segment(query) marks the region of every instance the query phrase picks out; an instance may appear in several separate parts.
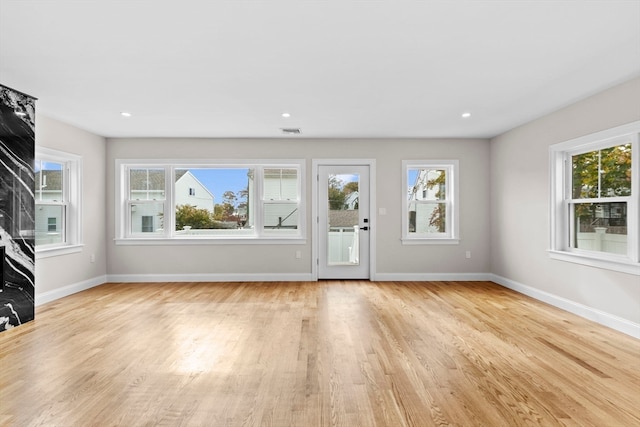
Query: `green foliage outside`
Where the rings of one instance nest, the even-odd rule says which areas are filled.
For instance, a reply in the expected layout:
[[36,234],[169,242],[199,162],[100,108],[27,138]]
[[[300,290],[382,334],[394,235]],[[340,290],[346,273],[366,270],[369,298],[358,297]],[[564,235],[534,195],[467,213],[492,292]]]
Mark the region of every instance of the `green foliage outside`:
[[[578,155],[572,156],[572,199],[592,199],[631,196],[631,144],[629,143],[600,150],[596,150]],[[597,224],[596,210],[599,204],[589,203],[576,204],[575,216]]]
[[188,204],[176,206],[176,230],[183,230],[185,226],[189,226],[193,229],[218,229],[229,228],[229,223],[236,223],[243,226],[246,221],[246,214],[242,218],[238,216],[237,211],[242,209],[246,212],[247,208],[248,188],[235,193],[232,191],[224,191],[222,203],[215,205],[213,212],[203,208],[199,208]]
[[[446,232],[446,203],[439,203],[432,213],[429,220],[429,225],[436,228],[441,233]],[[437,186],[437,191],[435,195],[435,200],[442,200],[446,199],[446,172],[443,170],[438,170],[439,173],[437,177],[428,180],[426,185],[428,189],[432,189]]]
[[591,198],[606,197],[627,196],[631,195],[631,144],[625,144],[605,149],[589,152],[572,157],[572,195],[574,199],[581,198]]
[[177,206],[175,215],[176,223],[176,230],[183,230],[184,226],[189,226],[193,229],[215,229],[224,228],[220,221],[214,220],[214,215],[209,210],[195,207],[191,205],[186,204]]
[[330,210],[345,210],[346,201],[350,193],[358,191],[358,182],[353,182],[343,183],[337,176],[333,175],[329,177],[328,188],[328,197]]

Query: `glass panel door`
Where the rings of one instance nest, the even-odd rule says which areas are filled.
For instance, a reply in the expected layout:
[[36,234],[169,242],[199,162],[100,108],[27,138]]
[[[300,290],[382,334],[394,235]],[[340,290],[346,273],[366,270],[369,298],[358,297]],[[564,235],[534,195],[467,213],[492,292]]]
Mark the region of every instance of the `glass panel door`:
[[319,278],[369,278],[369,237],[370,227],[368,207],[369,203],[368,176],[369,170],[368,166],[334,165],[334,166],[319,166]]

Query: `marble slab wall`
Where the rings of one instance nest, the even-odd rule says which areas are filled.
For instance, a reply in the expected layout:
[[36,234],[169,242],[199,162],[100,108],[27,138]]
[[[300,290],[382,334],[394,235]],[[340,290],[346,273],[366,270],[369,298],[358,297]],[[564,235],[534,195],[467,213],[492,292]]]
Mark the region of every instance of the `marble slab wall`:
[[2,259],[2,278],[0,288],[0,331],[8,329],[33,320],[35,308],[35,279],[34,275],[35,269],[35,231],[34,216],[35,210],[34,187],[35,123],[35,99],[29,96],[4,86],[0,85],[0,243]]

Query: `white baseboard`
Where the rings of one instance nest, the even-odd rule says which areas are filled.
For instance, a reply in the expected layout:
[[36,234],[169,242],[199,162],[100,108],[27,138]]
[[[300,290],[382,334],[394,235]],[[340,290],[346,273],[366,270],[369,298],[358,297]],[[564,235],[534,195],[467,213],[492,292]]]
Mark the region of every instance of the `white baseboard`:
[[115,283],[120,283],[124,282],[129,283],[162,282],[261,282],[284,281],[310,281],[314,280],[310,273],[291,274],[287,273],[275,273],[271,274],[113,274],[107,276],[108,282]]
[[35,299],[35,305],[38,306],[73,294],[82,291],[101,285],[107,282],[107,275],[103,275],[73,284],[62,287],[54,290],[41,293],[36,292]]
[[491,276],[489,273],[378,273],[371,279],[375,281],[489,281]]
[[514,281],[491,273],[490,280],[500,285],[564,310],[631,336],[640,339],[640,324],[638,324],[611,314],[567,299]]

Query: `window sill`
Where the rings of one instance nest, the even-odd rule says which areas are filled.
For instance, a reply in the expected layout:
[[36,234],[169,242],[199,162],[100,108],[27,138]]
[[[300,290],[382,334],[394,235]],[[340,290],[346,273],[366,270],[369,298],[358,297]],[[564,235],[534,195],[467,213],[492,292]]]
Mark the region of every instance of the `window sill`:
[[640,264],[629,261],[607,259],[581,254],[563,251],[548,250],[550,258],[557,260],[575,263],[603,269],[611,270],[634,275],[640,276]]
[[233,238],[223,237],[218,238],[204,237],[198,238],[122,238],[114,239],[116,245],[140,245],[144,246],[165,245],[217,245],[221,244],[254,245],[271,245],[275,244],[296,245],[302,245],[306,244],[306,239],[298,237],[263,238],[249,237],[237,237]]
[[36,259],[40,259],[71,254],[81,252],[84,245],[82,244],[78,244],[74,245],[69,245],[52,247],[44,248],[37,248],[35,253]]
[[457,245],[460,243],[460,239],[456,238],[402,238],[401,240],[403,245]]

